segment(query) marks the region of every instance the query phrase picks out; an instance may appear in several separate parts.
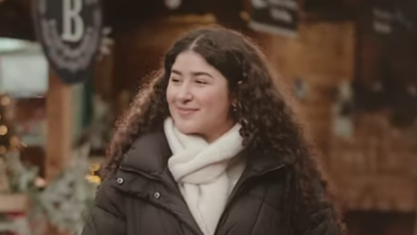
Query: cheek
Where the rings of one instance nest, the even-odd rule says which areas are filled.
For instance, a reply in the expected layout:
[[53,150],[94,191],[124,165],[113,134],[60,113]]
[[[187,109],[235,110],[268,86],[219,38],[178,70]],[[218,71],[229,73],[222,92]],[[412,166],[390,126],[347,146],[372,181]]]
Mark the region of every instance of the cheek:
[[170,114],[172,115],[173,109],[175,102],[175,96],[172,90],[168,89],[167,88],[166,95],[166,100],[168,108]]
[[174,93],[172,89],[172,87],[171,89],[169,85],[166,91],[166,99],[168,103],[169,104],[173,102],[174,100]]
[[218,113],[221,112],[228,112],[230,102],[229,99],[227,92],[215,90],[209,90],[207,91],[199,94],[199,97],[200,103],[212,112]]

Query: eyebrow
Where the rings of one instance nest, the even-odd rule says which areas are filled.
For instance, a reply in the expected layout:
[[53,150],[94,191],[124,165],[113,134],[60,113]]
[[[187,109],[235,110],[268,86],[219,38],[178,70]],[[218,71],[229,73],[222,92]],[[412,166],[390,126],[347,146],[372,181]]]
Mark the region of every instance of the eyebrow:
[[[214,77],[210,74],[206,72],[192,72],[192,75],[195,76],[203,76],[201,75],[207,76],[212,78]],[[182,73],[180,71],[176,70],[175,71],[174,69],[170,72],[177,75],[182,75]]]

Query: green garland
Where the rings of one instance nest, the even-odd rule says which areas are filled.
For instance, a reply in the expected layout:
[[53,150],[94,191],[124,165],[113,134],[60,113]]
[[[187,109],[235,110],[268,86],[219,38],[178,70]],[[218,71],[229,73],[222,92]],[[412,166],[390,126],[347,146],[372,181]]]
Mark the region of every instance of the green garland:
[[87,154],[87,147],[79,150],[72,156],[71,161],[60,174],[53,179],[47,186],[43,188],[36,184],[39,181],[38,170],[33,167],[25,166],[21,163],[19,153],[17,152],[7,154],[5,158],[10,186],[11,193],[23,193],[29,196],[32,206],[28,216],[31,218],[38,218],[42,217],[61,231],[68,231],[74,234],[80,234],[87,214],[90,206],[93,202],[97,185],[88,181],[86,177],[89,173],[89,164]]

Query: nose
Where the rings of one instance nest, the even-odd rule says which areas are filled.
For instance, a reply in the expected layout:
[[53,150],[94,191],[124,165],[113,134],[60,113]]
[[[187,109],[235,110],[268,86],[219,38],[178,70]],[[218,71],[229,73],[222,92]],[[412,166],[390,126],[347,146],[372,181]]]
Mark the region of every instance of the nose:
[[189,83],[183,83],[179,88],[178,92],[177,93],[177,99],[181,102],[186,102],[192,99],[192,93],[188,84]]

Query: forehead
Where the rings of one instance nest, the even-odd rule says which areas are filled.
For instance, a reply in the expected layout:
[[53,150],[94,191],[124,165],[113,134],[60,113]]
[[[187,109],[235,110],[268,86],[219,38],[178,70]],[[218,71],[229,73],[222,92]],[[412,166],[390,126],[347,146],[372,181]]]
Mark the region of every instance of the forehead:
[[190,71],[201,70],[209,72],[210,71],[215,71],[216,69],[212,66],[199,54],[190,50],[191,51],[186,51],[179,54],[176,59],[173,65],[172,70]]

